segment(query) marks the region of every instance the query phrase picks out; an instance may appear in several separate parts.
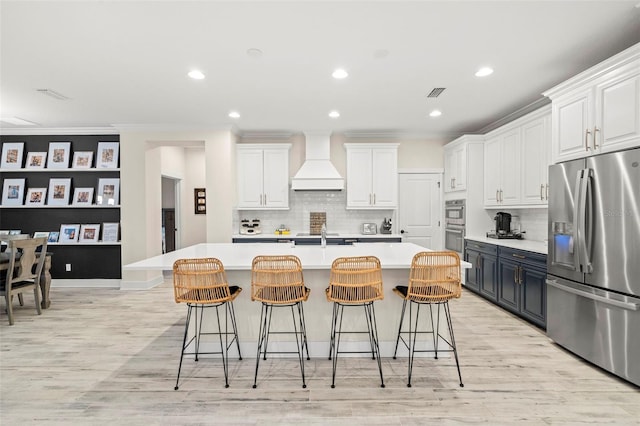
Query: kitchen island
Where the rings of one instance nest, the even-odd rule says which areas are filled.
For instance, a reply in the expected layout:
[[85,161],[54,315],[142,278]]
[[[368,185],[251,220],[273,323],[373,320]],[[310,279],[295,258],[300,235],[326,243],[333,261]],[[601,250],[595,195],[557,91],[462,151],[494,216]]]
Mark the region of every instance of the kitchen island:
[[[171,270],[176,259],[215,257],[223,262],[230,285],[242,286],[243,292],[234,302],[241,348],[245,357],[255,356],[260,315],[259,302],[252,302],[250,297],[251,281],[251,262],[256,255],[294,255],[301,259],[306,286],[312,290],[309,299],[304,305],[310,353],[314,357],[326,357],[329,353],[329,340],[332,306],[326,299],[324,291],[328,284],[331,265],[336,257],[373,255],[380,259],[383,272],[384,300],[375,302],[375,306],[382,357],[392,356],[399,323],[402,300],[392,292],[395,285],[407,285],[412,258],[416,253],[429,250],[411,243],[358,243],[351,245],[303,246],[280,243],[247,243],[243,244],[221,243],[202,243],[124,266],[124,270]],[[362,350],[369,347],[369,342],[361,335],[347,341],[348,336],[344,336],[345,341],[340,345],[346,350]],[[273,329],[290,326],[291,316],[286,310],[274,314],[272,325]],[[354,308],[346,314],[350,320],[349,326],[361,329],[366,327],[362,314]],[[285,336],[274,336],[269,343],[279,337],[284,340],[277,343],[283,346],[279,350],[289,350],[295,343],[285,340]],[[455,299],[450,305],[455,319],[456,313]],[[461,261],[461,269],[470,268],[471,264]],[[407,352],[399,350],[398,355],[404,356]]]

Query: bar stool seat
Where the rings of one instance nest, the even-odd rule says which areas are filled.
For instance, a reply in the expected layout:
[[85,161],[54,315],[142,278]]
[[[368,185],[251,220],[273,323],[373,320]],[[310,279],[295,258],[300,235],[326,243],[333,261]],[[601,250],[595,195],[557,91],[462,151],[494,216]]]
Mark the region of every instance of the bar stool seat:
[[[460,259],[457,253],[448,251],[445,252],[422,252],[415,255],[412,260],[408,286],[398,285],[392,290],[403,299],[403,304],[394,354],[393,358],[396,359],[399,342],[401,341],[409,351],[407,387],[411,387],[412,372],[415,352],[433,352],[436,360],[439,352],[453,352],[455,359],[461,388],[463,387],[457,350],[449,306],[449,300],[461,297]],[[421,305],[428,305],[431,323],[431,330],[419,329],[419,317]],[[433,349],[416,349],[417,343],[417,337],[422,334],[430,334],[432,338]],[[441,306],[444,310],[447,323],[448,335],[440,334],[440,312]],[[409,302],[409,330],[402,330],[407,302]],[[450,349],[439,349],[439,341],[445,342]],[[434,325],[433,305],[437,305],[437,317]],[[415,306],[415,315],[412,314]]]
[[[333,302],[333,310],[331,328],[329,360],[333,360],[332,382],[331,387],[335,389],[335,381],[338,357],[340,353],[371,353],[373,359],[377,359],[381,382],[381,387],[385,387],[382,370],[375,312],[373,302],[384,298],[381,265],[380,260],[374,256],[362,256],[360,257],[341,257],[334,260],[331,269],[329,286],[326,290],[327,301]],[[342,330],[344,307],[360,307],[364,308],[365,317],[367,325],[367,331]],[[364,334],[368,334],[371,350],[367,351],[340,351],[340,342],[342,334]]]
[[[257,388],[257,377],[261,358],[267,360],[267,354],[297,354],[301,371],[302,387],[306,388],[305,370],[304,359],[306,350],[306,359],[310,360],[306,331],[303,302],[307,301],[311,290],[305,286],[301,262],[297,256],[285,255],[267,256],[255,256],[252,262],[252,291],[251,300],[261,302],[261,317],[253,388]],[[293,324],[292,330],[280,330],[276,331],[271,329],[273,309],[290,307]],[[269,350],[269,336],[275,334],[293,335],[295,337],[296,351],[283,351]]]
[[[194,259],[180,259],[173,263],[173,273],[174,295],[176,303],[187,303],[188,309],[178,373],[174,390],[178,390],[180,376],[184,355],[194,355],[195,361],[199,361],[199,355],[221,355],[225,379],[225,387],[229,388],[228,373],[228,351],[235,342],[240,360],[242,360],[239,343],[233,302],[243,289],[238,286],[229,286],[223,264],[218,258],[196,258]],[[204,309],[215,308],[217,331],[211,332],[203,332],[203,319]],[[207,335],[218,336],[221,351],[205,352],[200,350],[201,338]],[[187,340],[194,310],[194,336]],[[221,323],[220,308],[224,308],[224,330]]]

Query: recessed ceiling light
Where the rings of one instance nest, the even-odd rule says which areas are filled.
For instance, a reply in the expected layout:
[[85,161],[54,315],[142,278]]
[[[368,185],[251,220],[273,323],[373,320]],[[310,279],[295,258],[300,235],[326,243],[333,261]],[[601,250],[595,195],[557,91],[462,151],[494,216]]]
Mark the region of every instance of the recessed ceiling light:
[[263,54],[263,53],[260,49],[256,48],[249,48],[248,50],[247,48],[246,54],[250,57],[256,58],[260,58]]
[[332,77],[336,79],[343,79],[347,77],[348,76],[348,72],[346,70],[342,69],[337,69],[332,73]]
[[475,76],[480,77],[488,76],[489,75],[493,73],[493,69],[489,67],[481,67],[475,74]]
[[337,118],[340,117],[340,113],[338,111],[334,110],[329,113],[329,117],[333,118]]
[[205,76],[201,71],[197,70],[193,70],[188,73],[188,76],[193,79],[200,80],[205,78]]
[[231,118],[240,118],[240,114],[236,111],[232,111],[230,112],[229,112],[228,116]]
[[431,117],[438,117],[442,115],[442,112],[439,110],[434,110],[428,115]]

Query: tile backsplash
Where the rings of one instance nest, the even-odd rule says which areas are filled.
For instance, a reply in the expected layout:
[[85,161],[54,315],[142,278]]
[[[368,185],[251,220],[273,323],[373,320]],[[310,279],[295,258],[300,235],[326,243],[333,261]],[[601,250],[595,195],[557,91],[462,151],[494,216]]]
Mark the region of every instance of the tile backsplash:
[[[310,212],[326,212],[327,232],[350,233],[361,233],[362,223],[371,222],[378,224],[378,229],[384,218],[394,217],[394,210],[346,210],[346,191],[289,191],[289,210],[234,210],[233,225],[233,234],[238,233],[240,220],[245,219],[260,219],[262,232],[266,234],[272,233],[283,224],[293,232],[310,232]],[[393,232],[397,231],[392,227]]]

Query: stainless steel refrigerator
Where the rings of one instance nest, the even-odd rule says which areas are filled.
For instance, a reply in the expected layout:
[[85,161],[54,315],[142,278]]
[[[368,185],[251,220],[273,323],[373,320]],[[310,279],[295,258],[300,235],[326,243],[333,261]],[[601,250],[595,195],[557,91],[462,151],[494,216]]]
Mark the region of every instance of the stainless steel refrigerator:
[[600,155],[550,166],[549,172],[550,183],[547,276],[547,334],[554,341],[583,358],[635,384],[640,386],[640,147],[630,150]]

